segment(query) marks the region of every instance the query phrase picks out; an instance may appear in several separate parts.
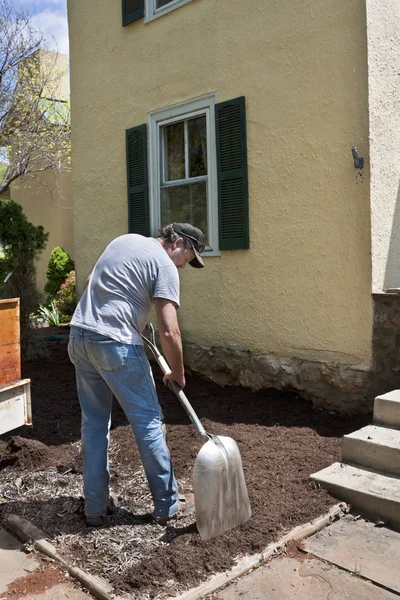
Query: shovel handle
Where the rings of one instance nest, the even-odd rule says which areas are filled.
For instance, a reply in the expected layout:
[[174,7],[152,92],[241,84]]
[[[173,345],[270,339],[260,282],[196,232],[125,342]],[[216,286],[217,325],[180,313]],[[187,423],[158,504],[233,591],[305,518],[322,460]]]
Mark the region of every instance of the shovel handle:
[[[189,417],[201,436],[209,441],[209,437],[187,398],[183,391],[174,380],[170,380],[169,382],[172,389],[182,405]],[[162,356],[154,342],[152,342],[146,337],[142,335],[142,338],[149,347],[161,369],[164,375],[172,372],[165,358]]]

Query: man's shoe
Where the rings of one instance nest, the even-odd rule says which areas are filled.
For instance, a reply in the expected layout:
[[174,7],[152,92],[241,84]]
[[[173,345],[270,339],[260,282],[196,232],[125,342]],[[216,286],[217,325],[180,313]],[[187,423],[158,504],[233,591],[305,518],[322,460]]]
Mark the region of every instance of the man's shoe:
[[100,527],[105,524],[106,517],[103,515],[86,515],[85,518],[86,526],[89,527]]
[[116,512],[118,505],[118,501],[117,497],[115,493],[111,491],[109,497],[109,501],[106,508],[106,515],[89,515],[91,514],[85,516],[86,525],[89,527],[99,527],[105,524],[106,520],[106,516],[110,516]]
[[187,516],[193,512],[195,505],[194,493],[190,493],[186,496],[180,495],[178,500],[179,504],[178,512],[171,516],[167,517],[160,517],[153,514],[153,518],[157,524],[163,526],[167,526],[186,516]]

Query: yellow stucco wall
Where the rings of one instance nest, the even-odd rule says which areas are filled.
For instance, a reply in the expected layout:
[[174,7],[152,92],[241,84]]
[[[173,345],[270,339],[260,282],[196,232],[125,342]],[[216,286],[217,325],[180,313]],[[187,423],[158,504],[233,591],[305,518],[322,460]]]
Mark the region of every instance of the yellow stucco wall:
[[279,0],[195,0],[147,24],[142,20],[122,28],[120,5],[106,0],[69,0],[75,248],[79,286],[83,283],[99,254],[112,238],[127,231],[127,203],[124,129],[147,122],[148,112],[215,91],[219,102],[242,95],[246,96],[250,207],[250,251],[223,251],[220,257],[205,258],[207,268],[199,272],[188,268],[182,275],[182,306],[179,313],[185,339],[207,345],[230,345],[260,353],[268,353],[368,365],[371,342],[371,288],[369,172],[355,171],[350,150],[355,143],[361,155],[368,156],[367,63],[365,6],[357,0],[337,4],[328,0]]
[[44,298],[43,290],[47,280],[46,273],[51,252],[56,246],[60,246],[74,258],[73,216],[72,206],[71,171],[65,171],[57,173],[53,171],[48,171],[40,174],[37,179],[27,178],[21,178],[11,185],[10,197],[21,205],[26,216],[35,225],[42,225],[49,234],[48,243],[37,262],[37,286]]

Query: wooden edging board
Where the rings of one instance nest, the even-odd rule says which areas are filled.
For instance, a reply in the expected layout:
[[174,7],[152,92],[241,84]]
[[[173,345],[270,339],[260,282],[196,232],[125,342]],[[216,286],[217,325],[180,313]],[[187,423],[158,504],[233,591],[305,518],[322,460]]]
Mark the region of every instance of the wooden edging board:
[[346,504],[342,502],[332,507],[329,512],[303,525],[297,526],[281,538],[278,542],[269,544],[266,549],[260,553],[242,558],[231,571],[212,576],[209,580],[195,588],[183,593],[170,600],[199,600],[209,594],[221,589],[234,580],[246,574],[255,568],[275,554],[279,553],[289,541],[296,540],[300,540],[314,534],[345,514],[348,508]]
[[[325,514],[303,525],[297,526],[275,543],[271,543],[265,550],[260,553],[242,558],[231,571],[215,575],[201,585],[178,596],[172,600],[199,600],[205,596],[225,586],[234,580],[246,574],[275,554],[279,553],[289,541],[303,539],[312,535],[345,514],[348,508],[346,504],[342,502],[334,506]],[[59,556],[54,546],[46,540],[43,532],[27,520],[13,514],[8,514],[3,517],[2,522],[7,529],[23,541],[31,541],[35,549],[39,550],[60,563],[66,568],[70,575],[79,581],[94,596],[99,600],[112,600],[112,588],[106,581],[99,577],[91,575],[76,567],[71,566]]]
[[45,539],[45,534],[29,521],[14,514],[7,514],[2,518],[2,523],[6,529],[17,536],[23,542],[32,542],[34,548],[44,553],[64,566],[70,575],[79,581],[93,596],[99,600],[112,600],[110,593],[112,589],[109,583],[99,577],[90,575],[79,568],[71,566],[62,558],[58,554],[55,547]]

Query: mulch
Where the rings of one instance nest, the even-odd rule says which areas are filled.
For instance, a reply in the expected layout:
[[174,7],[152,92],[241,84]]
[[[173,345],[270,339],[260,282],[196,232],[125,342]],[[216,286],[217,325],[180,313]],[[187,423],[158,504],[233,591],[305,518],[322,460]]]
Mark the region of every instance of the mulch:
[[[149,522],[148,513],[153,507],[131,430],[123,413],[116,402],[113,411],[110,454],[111,485],[121,501],[119,510],[101,530],[89,530],[84,526],[81,492],[80,411],[76,393],[74,370],[67,356],[66,341],[40,341],[40,352],[30,351],[30,359],[23,364],[23,377],[31,377],[33,425],[0,442],[0,456],[2,511],[15,512],[27,518],[44,531],[64,557],[92,573],[101,575],[110,581],[118,593],[130,593],[132,598],[165,597],[172,596],[205,580],[212,574],[230,568],[238,557],[260,551],[287,531],[326,512],[336,501],[309,479],[310,474],[340,459],[342,436],[359,428],[369,422],[369,418],[328,413],[314,407],[294,393],[269,389],[256,392],[239,387],[222,387],[188,374],[186,392],[205,429],[213,434],[230,436],[237,442],[241,452],[252,510],[252,519],[245,524],[208,542],[201,539],[192,520],[172,528],[164,529]],[[173,394],[163,386],[158,367],[154,364],[153,369],[168,431],[168,441],[176,475],[184,491],[191,490],[191,475],[196,455],[203,443]]]

